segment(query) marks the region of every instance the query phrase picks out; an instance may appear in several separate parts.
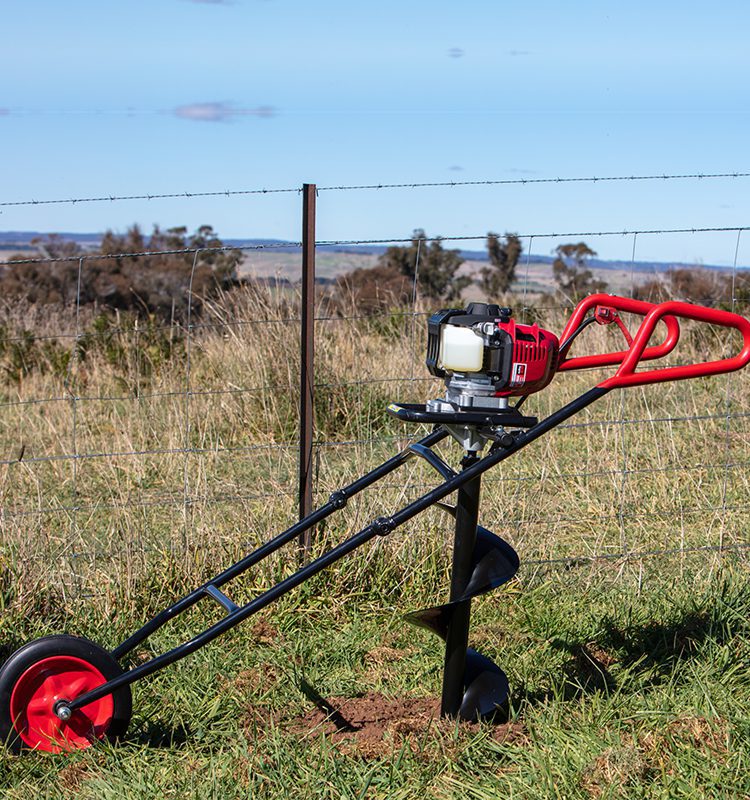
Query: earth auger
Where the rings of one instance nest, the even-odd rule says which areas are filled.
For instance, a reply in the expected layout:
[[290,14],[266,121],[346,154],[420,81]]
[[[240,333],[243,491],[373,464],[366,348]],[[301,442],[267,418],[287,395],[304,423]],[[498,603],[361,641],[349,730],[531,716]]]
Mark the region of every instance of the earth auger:
[[[67,635],[46,636],[28,643],[10,656],[0,671],[0,736],[14,753],[27,749],[56,752],[85,748],[102,738],[117,739],[125,735],[132,712],[131,685],[195,652],[330,565],[378,536],[386,536],[426,509],[438,504],[456,519],[449,602],[411,614],[407,619],[438,634],[446,642],[441,711],[447,717],[474,720],[492,715],[507,702],[509,688],[505,673],[489,659],[467,647],[472,599],[509,581],[519,569],[519,557],[510,544],[478,524],[482,475],[614,389],[721,374],[740,369],[750,361],[750,322],[737,314],[675,301],[657,304],[598,293],[583,300],[575,308],[560,337],[538,326],[516,323],[509,308],[474,302],[465,309],[447,309],[434,314],[428,322],[427,366],[430,373],[445,380],[445,396],[422,405],[393,403],[387,411],[402,421],[433,426],[429,433],[351,484],[332,493],[327,503],[162,611],[110,652],[86,638]],[[401,509],[377,519],[242,606],[236,605],[221,588],[331,515],[345,509],[349,500],[414,458],[422,458],[443,479],[440,484]],[[680,338],[680,318],[738,330],[744,342],[737,355],[713,361],[639,370],[641,362],[663,358],[673,351]],[[119,661],[161,627],[207,597],[225,609],[223,618],[182,644],[139,665],[123,668]],[[613,374],[542,420],[520,413],[527,396],[544,389],[558,373],[593,367],[617,367]],[[570,357],[572,342],[591,324],[618,325],[628,346],[615,352]],[[432,447],[451,436],[463,449],[460,471],[451,467]],[[644,317],[633,337],[618,312]],[[648,345],[659,321],[667,330],[661,344]],[[455,506],[445,503],[455,491]]]

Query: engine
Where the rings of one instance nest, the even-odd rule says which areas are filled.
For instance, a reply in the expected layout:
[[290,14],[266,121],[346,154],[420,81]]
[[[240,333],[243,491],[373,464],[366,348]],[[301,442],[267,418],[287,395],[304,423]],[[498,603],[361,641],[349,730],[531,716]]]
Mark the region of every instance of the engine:
[[473,302],[464,309],[448,309],[437,312],[429,318],[426,366],[431,374],[445,379],[447,393],[443,400],[434,400],[427,404],[428,409],[435,411],[485,410],[500,411],[508,407],[508,397],[529,395],[542,389],[550,382],[557,368],[559,342],[554,334],[535,325],[518,324],[512,317],[512,310],[497,305]]

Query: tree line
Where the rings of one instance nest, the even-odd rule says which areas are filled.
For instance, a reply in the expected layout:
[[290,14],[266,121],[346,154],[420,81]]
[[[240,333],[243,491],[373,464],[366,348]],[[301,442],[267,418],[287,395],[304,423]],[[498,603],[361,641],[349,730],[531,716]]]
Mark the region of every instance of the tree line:
[[[440,237],[428,237],[423,229],[415,229],[409,245],[388,247],[374,268],[358,268],[340,277],[337,283],[338,292],[345,293],[360,307],[371,310],[404,305],[411,301],[416,290],[421,297],[437,301],[458,302],[466,288],[475,282],[488,299],[498,300],[509,294],[517,277],[516,272],[523,250],[521,239],[516,233],[498,234],[490,231],[486,236],[487,265],[480,268],[477,280],[459,271],[464,262],[460,249],[445,249]],[[588,262],[597,254],[583,242],[559,245],[556,249],[552,269],[557,291],[566,300],[574,303],[587,294],[605,290],[606,283],[595,278]]]
[[[44,263],[22,263],[24,256],[13,257],[5,264],[0,264],[0,296],[10,302],[20,298],[34,304],[86,305],[183,322],[188,305],[197,316],[206,302],[253,280],[239,276],[242,251],[226,247],[211,225],[202,225],[190,234],[185,226],[162,230],[157,226],[146,236],[136,224],[120,235],[107,230],[96,252],[84,251],[78,244],[54,235],[32,240],[42,255],[51,261]],[[428,237],[423,229],[414,230],[409,244],[388,247],[373,267],[358,268],[339,277],[326,298],[331,309],[355,306],[369,312],[410,305],[416,296],[439,303],[459,303],[466,289],[475,283],[488,300],[503,301],[517,286],[517,269],[523,253],[523,244],[517,233],[486,234],[486,264],[473,276],[460,268],[466,263],[460,249],[445,248],[441,237]],[[674,269],[635,288],[634,296],[648,300],[682,299],[707,305],[719,305],[734,293],[735,299],[750,299],[750,281],[743,275],[736,276],[733,286],[729,277],[713,270]],[[591,270],[591,260],[598,254],[582,241],[557,245],[552,266],[555,301],[574,304],[585,295],[606,290],[608,285]],[[141,258],[126,253],[161,251],[159,255]],[[86,255],[84,270],[79,286],[79,257]]]

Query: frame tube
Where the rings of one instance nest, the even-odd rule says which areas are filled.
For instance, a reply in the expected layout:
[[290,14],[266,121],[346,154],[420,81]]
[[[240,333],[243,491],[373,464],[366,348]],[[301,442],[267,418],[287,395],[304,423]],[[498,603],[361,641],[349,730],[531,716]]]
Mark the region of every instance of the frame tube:
[[[132,650],[157,630],[173,618],[191,607],[207,594],[208,587],[220,587],[247,570],[287,543],[299,537],[302,533],[325,519],[336,511],[344,507],[350,498],[399,467],[416,454],[407,450],[399,453],[378,467],[332,495],[330,500],[311,514],[275,537],[209,581],[161,612],[112,651],[111,655],[117,660]],[[438,429],[425,436],[415,445],[428,447],[437,443],[448,436],[447,431]]]

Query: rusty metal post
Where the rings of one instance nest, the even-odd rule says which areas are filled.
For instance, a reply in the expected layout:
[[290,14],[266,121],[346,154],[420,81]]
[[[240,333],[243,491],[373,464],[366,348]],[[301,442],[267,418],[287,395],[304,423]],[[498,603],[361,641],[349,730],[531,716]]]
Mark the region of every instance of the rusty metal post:
[[[302,260],[301,335],[299,470],[299,513],[300,519],[310,514],[313,508],[313,423],[314,359],[314,316],[316,184],[303,184]],[[313,533],[309,530],[300,535],[299,543],[303,558],[308,558]]]

